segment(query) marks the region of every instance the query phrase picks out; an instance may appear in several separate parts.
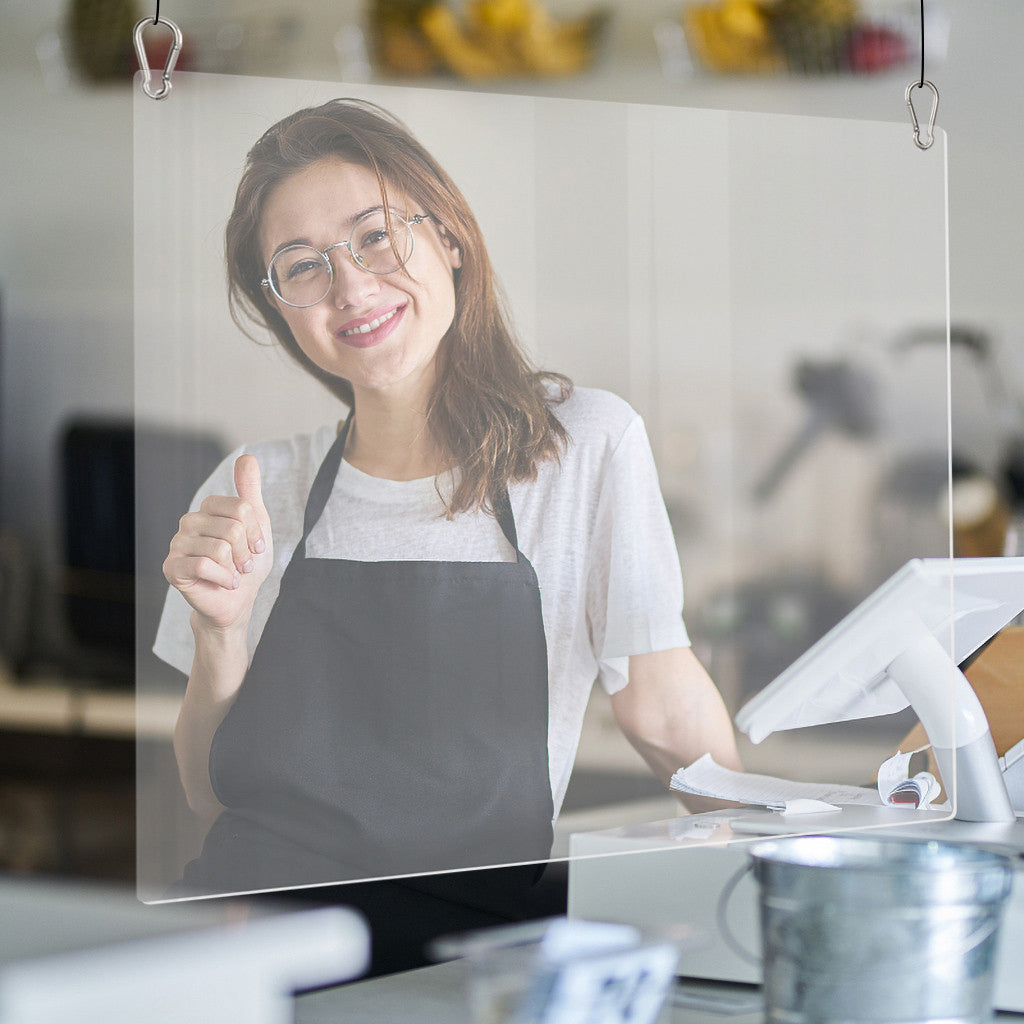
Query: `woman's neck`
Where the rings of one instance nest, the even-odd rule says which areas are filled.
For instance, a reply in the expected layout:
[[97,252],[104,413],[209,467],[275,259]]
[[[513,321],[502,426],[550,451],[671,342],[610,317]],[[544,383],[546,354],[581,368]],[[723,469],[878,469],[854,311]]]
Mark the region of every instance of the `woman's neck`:
[[355,411],[345,445],[345,460],[359,470],[372,476],[395,480],[409,480],[435,476],[445,468],[444,461],[430,433],[425,410],[409,404],[391,402],[379,395],[357,395]]

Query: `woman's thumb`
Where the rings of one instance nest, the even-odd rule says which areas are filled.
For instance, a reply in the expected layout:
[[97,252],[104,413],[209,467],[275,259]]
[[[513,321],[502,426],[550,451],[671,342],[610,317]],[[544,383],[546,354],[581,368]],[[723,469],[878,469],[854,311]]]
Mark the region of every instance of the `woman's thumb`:
[[250,454],[244,454],[237,459],[234,466],[234,478],[236,490],[240,498],[247,500],[259,514],[266,514],[262,498],[260,469],[256,457]]

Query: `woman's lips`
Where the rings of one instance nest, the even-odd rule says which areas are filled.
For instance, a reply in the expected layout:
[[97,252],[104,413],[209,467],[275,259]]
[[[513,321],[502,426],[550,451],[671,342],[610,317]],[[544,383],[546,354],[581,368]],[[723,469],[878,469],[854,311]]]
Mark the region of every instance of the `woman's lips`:
[[349,321],[335,332],[335,337],[346,345],[357,348],[368,348],[380,343],[395,330],[404,314],[406,307],[402,305],[377,313],[372,316]]

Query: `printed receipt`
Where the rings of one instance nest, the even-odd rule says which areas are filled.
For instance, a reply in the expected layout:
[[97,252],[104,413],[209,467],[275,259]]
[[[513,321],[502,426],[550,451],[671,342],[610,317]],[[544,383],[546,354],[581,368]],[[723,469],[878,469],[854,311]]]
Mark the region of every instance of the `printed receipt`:
[[765,808],[786,813],[798,813],[802,811],[819,811],[851,804],[878,805],[882,802],[877,790],[839,784],[797,782],[774,777],[733,771],[717,764],[710,754],[705,754],[691,766],[679,770],[672,776],[670,788],[675,791]]

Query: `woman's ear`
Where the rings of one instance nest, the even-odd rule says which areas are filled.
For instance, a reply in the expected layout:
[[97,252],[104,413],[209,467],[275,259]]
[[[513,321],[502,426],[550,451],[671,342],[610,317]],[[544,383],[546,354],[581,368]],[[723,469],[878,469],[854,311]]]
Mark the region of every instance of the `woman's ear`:
[[438,233],[441,240],[448,252],[450,264],[453,270],[461,268],[462,262],[462,257],[461,250],[459,246],[443,224],[437,222]]
[[273,290],[268,283],[260,283],[266,300],[274,312],[283,319],[283,305]]

